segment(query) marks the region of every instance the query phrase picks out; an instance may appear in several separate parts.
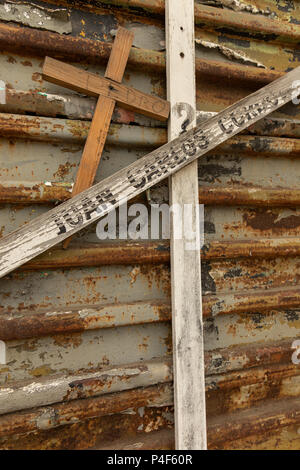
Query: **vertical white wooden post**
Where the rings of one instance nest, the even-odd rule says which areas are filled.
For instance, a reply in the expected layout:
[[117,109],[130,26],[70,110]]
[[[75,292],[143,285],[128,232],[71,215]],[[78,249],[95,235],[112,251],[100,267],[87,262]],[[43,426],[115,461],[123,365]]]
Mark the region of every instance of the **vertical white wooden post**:
[[[182,239],[176,239],[174,234],[177,221],[171,217],[171,261],[172,295],[173,352],[174,368],[175,431],[176,450],[197,450],[206,449],[206,424],[203,335],[201,288],[200,249],[188,250],[188,237],[183,233]],[[166,39],[167,61],[167,80],[168,98],[171,104],[171,112],[169,124],[169,140],[173,139],[185,130],[195,125],[196,117],[195,51],[194,36],[194,0],[166,0]],[[170,178],[170,201],[172,205],[179,204],[183,210],[184,205],[191,204],[193,208],[193,231],[196,232],[197,240],[200,244],[199,212],[197,207],[198,201],[198,185],[197,160]]]

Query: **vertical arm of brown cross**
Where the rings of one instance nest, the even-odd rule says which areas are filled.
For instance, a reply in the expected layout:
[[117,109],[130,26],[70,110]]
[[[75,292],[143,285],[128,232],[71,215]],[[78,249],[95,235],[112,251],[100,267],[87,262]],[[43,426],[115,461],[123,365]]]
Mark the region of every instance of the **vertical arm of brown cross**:
[[[114,108],[116,101],[108,97],[99,96],[88,136],[84,149],[73,190],[72,197],[93,185],[94,180],[101,157],[109,129]],[[133,33],[123,28],[119,27],[112,48],[110,56],[105,73],[105,77],[115,81],[121,84],[125,70],[134,37]],[[71,236],[63,242],[63,248],[66,249],[71,241]]]

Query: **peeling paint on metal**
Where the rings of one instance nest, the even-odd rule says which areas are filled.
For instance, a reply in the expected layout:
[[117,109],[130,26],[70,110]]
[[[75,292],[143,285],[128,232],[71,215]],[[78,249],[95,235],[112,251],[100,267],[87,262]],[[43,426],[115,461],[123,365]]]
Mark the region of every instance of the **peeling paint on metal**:
[[0,387],[0,414],[59,402],[75,400],[79,398],[104,395],[108,393],[148,386],[159,383],[169,382],[171,379],[171,373],[170,366],[167,362],[163,362],[157,360],[148,363],[134,364],[121,367],[94,372],[73,376],[61,376],[57,378],[46,378],[36,382],[32,382],[27,385],[17,384],[14,388]]
[[[169,240],[99,242],[93,226],[76,237],[68,250],[56,247],[0,281],[0,336],[7,344],[7,363],[0,366],[0,405],[0,448],[151,448],[174,448],[172,400],[172,367],[171,360],[170,249]],[[204,216],[205,245],[202,249],[203,312],[205,316],[205,357],[209,448],[299,448],[299,367],[291,363],[291,345],[300,328],[300,305],[299,170],[299,109],[292,105],[249,129],[242,135],[203,159],[199,168],[200,203],[205,201]],[[77,63],[91,72],[100,73],[110,54],[113,31],[119,25],[135,28],[137,46],[132,48],[124,83],[165,98],[165,72],[163,0],[104,0],[84,3],[74,0],[71,9],[72,36],[5,23],[0,24],[0,58],[1,78],[6,88],[6,104],[0,104],[1,214],[0,236],[6,234],[69,197],[96,100],[73,94],[64,94],[64,90],[41,80],[42,57],[46,54]],[[195,1],[196,36],[202,40],[196,59],[198,118],[202,120],[279,76],[299,62],[299,5],[292,1]],[[167,139],[164,125],[116,107],[111,132],[96,179],[105,177],[145,154],[145,147],[162,145]],[[157,188],[157,198],[168,197],[168,186]]]
[[256,7],[256,6],[249,3],[246,3],[240,0],[202,0],[198,0],[198,3],[206,4],[216,6],[221,6],[239,12],[246,12],[254,14],[259,14],[267,16],[274,18],[277,16],[275,12],[271,12],[269,8],[265,9],[261,9]]
[[70,19],[70,12],[66,9],[54,9],[48,8],[29,2],[19,2],[6,0],[4,4],[0,4],[0,20],[16,22],[36,28],[48,30],[60,33],[68,34],[72,32],[72,27]]
[[206,48],[213,49],[215,49],[222,53],[225,56],[230,59],[232,59],[236,60],[241,63],[254,65],[257,67],[262,68],[266,68],[265,65],[257,61],[252,59],[245,54],[244,52],[240,51],[238,52],[223,45],[197,38],[195,40],[196,44],[200,45]]

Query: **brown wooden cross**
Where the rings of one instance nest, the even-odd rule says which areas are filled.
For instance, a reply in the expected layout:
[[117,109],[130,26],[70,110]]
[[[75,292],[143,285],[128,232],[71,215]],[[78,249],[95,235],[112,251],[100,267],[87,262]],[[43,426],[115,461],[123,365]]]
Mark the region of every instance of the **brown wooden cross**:
[[[159,98],[144,93],[121,84],[134,37],[133,33],[119,26],[111,52],[104,78],[51,58],[46,57],[43,69],[43,78],[51,82],[85,94],[98,97],[98,99],[89,133],[84,149],[72,193],[72,197],[92,186],[94,181],[109,129],[114,108],[116,103],[125,108],[130,109],[159,120],[167,120],[170,112],[170,107],[168,102]],[[64,240],[63,247],[67,248],[71,238]]]

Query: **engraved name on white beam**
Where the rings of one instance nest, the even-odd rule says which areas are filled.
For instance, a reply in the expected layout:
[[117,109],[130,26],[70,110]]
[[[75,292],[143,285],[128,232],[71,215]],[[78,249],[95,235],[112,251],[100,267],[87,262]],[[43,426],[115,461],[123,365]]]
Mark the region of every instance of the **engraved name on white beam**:
[[300,78],[300,66],[279,79],[233,105],[181,136],[156,150],[90,188],[5,237],[0,240],[0,278],[28,261],[106,214],[112,207],[116,207],[131,198],[136,196],[160,181],[182,168],[190,162],[198,158],[233,136],[290,101],[295,94],[294,81]]

